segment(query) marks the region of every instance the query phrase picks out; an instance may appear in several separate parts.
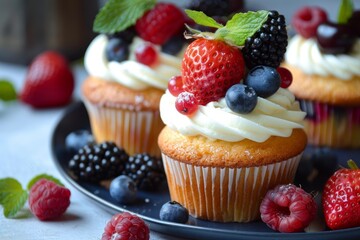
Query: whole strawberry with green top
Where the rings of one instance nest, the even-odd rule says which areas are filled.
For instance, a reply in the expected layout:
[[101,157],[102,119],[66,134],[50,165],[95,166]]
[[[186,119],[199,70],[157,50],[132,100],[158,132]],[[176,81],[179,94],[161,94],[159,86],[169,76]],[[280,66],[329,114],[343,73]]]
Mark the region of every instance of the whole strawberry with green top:
[[322,202],[324,214],[327,226],[331,229],[341,229],[355,227],[360,227],[360,171],[353,160],[349,160],[348,162],[350,169],[344,168],[337,171],[330,177],[325,186],[323,191]]

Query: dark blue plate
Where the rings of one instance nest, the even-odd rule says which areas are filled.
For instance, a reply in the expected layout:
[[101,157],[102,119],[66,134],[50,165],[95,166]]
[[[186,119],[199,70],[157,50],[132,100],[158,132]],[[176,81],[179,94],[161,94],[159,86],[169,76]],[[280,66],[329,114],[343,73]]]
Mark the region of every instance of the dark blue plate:
[[[306,239],[327,240],[343,240],[360,239],[360,227],[333,231],[327,230],[318,232],[304,233],[279,233],[273,231],[260,221],[249,223],[220,223],[201,220],[190,217],[188,224],[180,224],[163,221],[159,219],[159,211],[162,205],[170,199],[168,191],[166,187],[161,191],[153,193],[143,192],[139,192],[139,201],[130,205],[120,205],[111,198],[108,191],[105,187],[98,185],[75,180],[71,175],[67,166],[71,156],[65,148],[65,138],[72,131],[85,129],[90,130],[87,112],[82,102],[78,102],[71,105],[66,111],[53,132],[51,147],[54,161],[58,169],[65,179],[78,190],[107,210],[113,214],[119,212],[128,211],[136,214],[142,218],[149,224],[151,229],[160,232],[178,237],[198,239],[244,239],[248,240],[279,239],[304,240]],[[345,161],[351,158],[358,160],[360,159],[360,151],[350,150],[335,150],[340,163],[345,165]],[[310,146],[306,151],[311,151]]]

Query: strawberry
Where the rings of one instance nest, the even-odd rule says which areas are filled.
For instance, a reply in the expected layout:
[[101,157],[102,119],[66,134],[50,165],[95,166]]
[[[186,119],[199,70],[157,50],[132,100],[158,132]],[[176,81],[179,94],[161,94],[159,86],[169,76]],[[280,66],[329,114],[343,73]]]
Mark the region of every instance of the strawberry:
[[185,51],[182,63],[182,74],[184,90],[188,92],[193,93],[199,104],[204,105],[211,101],[215,101],[225,96],[227,89],[233,85],[240,82],[244,76],[245,72],[245,65],[241,51],[237,48],[231,46],[223,41],[200,38],[192,42]]
[[173,4],[169,3],[157,3],[154,8],[146,12],[142,17],[137,20],[135,27],[137,32],[140,37],[147,41],[157,44],[162,45],[168,40],[175,34],[179,32],[184,26],[185,21],[185,17],[181,10]]
[[74,77],[66,59],[63,56],[56,52],[48,51],[37,56],[30,65],[26,77],[24,87],[20,95],[21,101],[30,105],[36,108],[42,108],[64,106],[62,105],[68,104],[71,99],[74,88]]
[[330,177],[325,185],[322,198],[322,205],[327,226],[331,229],[342,229],[360,226],[360,170],[352,160],[349,160],[348,163],[351,169],[346,169],[344,168],[337,171]]

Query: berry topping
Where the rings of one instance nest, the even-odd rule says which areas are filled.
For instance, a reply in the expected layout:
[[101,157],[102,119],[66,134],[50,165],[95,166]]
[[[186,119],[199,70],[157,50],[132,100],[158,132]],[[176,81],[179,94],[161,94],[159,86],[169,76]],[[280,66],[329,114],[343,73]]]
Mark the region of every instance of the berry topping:
[[350,30],[351,28],[356,37],[360,38],[360,10],[357,10],[353,12],[352,15],[348,21],[348,26],[349,24]]
[[236,48],[229,45],[222,41],[217,40],[197,39],[190,44],[186,50],[184,56],[182,63],[182,75],[185,91],[192,93],[199,104],[204,105],[211,101],[215,101],[225,96],[227,89],[231,86],[240,82],[244,75],[245,71],[244,61],[241,52]]
[[135,56],[137,61],[145,65],[150,66],[154,65],[157,61],[158,57],[158,54],[156,50],[151,44],[146,43],[138,46],[135,50]]
[[275,70],[279,73],[281,81],[280,87],[283,88],[288,88],[291,84],[293,79],[292,74],[288,69],[281,67],[279,67]]
[[168,85],[168,89],[172,95],[177,97],[180,93],[184,91],[183,89],[183,85],[182,78],[181,76],[174,76],[169,80]]
[[74,77],[66,59],[58,53],[50,51],[47,51],[37,56],[32,62],[27,72],[24,87],[20,95],[21,101],[30,105],[36,108],[45,108],[62,106],[68,104],[71,100],[74,87]]
[[211,16],[227,16],[234,12],[236,12],[243,8],[243,1],[235,0],[194,0],[190,2],[190,4],[185,8],[199,11],[203,11],[206,15]]
[[319,25],[327,21],[327,14],[322,8],[318,7],[303,7],[298,10],[294,15],[292,21],[292,23],[295,29],[299,34],[305,38],[311,38],[316,36],[317,29]]
[[104,229],[101,240],[129,239],[130,240],[150,240],[150,232],[149,228],[143,220],[139,217],[135,215],[125,212],[123,213],[120,213],[113,215],[110,221],[106,225]]
[[332,54],[338,54],[345,53],[349,52],[352,48],[356,40],[356,37],[348,24],[339,24],[327,22],[320,25],[317,30],[317,36],[316,34],[318,44],[320,49],[323,53]]
[[323,210],[327,226],[331,229],[342,229],[360,226],[360,171],[352,160],[348,162],[351,167],[351,169],[344,168],[337,171],[329,178],[323,190],[322,201]]
[[154,8],[146,12],[141,18],[137,20],[135,28],[139,36],[145,40],[151,42],[155,44],[161,45],[168,41],[171,37],[178,33],[184,27],[185,17],[183,13],[179,8],[172,4],[168,3],[157,3]]
[[257,103],[257,95],[254,89],[251,87],[241,84],[235,84],[229,88],[226,94],[225,98],[227,106],[234,112],[243,114],[244,113],[250,113],[255,107]]
[[124,204],[130,203],[134,202],[137,196],[137,190],[136,185],[132,179],[127,176],[123,175],[120,175],[111,181],[110,187],[109,189],[111,197],[115,199],[118,202]]
[[118,32],[111,34],[107,34],[108,39],[117,38],[121,39],[125,42],[129,44],[134,40],[132,39],[136,36],[136,32],[135,27],[132,26],[120,32]]
[[120,62],[128,59],[129,55],[129,45],[127,42],[120,38],[116,38],[114,37],[110,39],[109,40],[106,46],[105,51],[106,57],[108,61],[115,61]]
[[246,39],[244,48],[242,49],[247,67],[250,69],[254,67],[259,65],[263,65],[272,67],[277,68],[283,60],[287,45],[288,39],[285,20],[284,16],[275,11],[270,11],[267,20],[254,35]]
[[187,222],[189,217],[189,213],[188,210],[179,203],[175,201],[171,201],[167,202],[161,207],[160,212],[160,219],[166,221],[181,223],[185,223]]
[[317,206],[312,196],[308,193],[292,184],[280,185],[271,190],[268,191],[260,206],[261,219],[272,229],[281,232],[299,232],[304,230],[316,216]]
[[177,34],[172,37],[165,43],[161,46],[161,51],[168,54],[176,56],[174,55],[176,55],[181,51],[184,45],[184,38],[183,34]]
[[138,189],[147,191],[151,191],[158,190],[162,184],[165,179],[165,175],[161,159],[149,156],[149,155],[144,153],[142,154],[137,154],[133,156],[130,156],[127,163],[123,174],[128,176],[134,181]]
[[31,212],[40,220],[44,221],[47,220],[51,220],[57,218],[63,214],[66,210],[70,204],[70,197],[71,193],[70,190],[64,187],[60,186],[53,182],[46,179],[39,179],[31,188],[29,194],[29,204]]
[[280,81],[280,76],[278,72],[274,68],[265,66],[258,66],[254,68],[250,70],[250,71],[246,77],[244,83],[255,90],[258,96],[261,97],[266,98],[272,95],[279,89],[281,80]]
[[94,143],[94,140],[92,134],[87,130],[79,130],[71,132],[66,136],[65,143],[66,148],[70,153],[74,154],[77,153],[80,149],[86,145]]
[[187,92],[183,92],[178,95],[176,100],[175,102],[175,106],[178,112],[185,115],[191,115],[196,112],[198,108],[198,104],[197,100],[194,95],[194,94]]
[[125,164],[129,157],[126,152],[122,149],[117,147],[114,143],[110,142],[102,142],[104,143],[86,145],[77,152],[70,160],[68,164],[70,170],[81,180],[94,182],[98,182],[102,180],[111,179],[115,177],[120,175],[124,169]]

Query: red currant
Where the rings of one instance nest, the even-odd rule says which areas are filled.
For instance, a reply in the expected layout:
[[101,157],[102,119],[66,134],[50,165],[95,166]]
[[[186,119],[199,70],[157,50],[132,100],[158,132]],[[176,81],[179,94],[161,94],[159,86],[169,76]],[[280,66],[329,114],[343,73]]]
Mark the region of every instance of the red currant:
[[288,88],[291,85],[293,77],[292,76],[291,72],[287,69],[282,67],[279,67],[276,69],[279,74],[281,79],[281,83],[280,87],[284,88]]
[[178,111],[182,114],[187,115],[191,115],[196,112],[198,108],[198,104],[194,94],[187,92],[183,92],[179,94],[175,102],[175,106]]
[[183,89],[183,85],[182,78],[181,76],[175,76],[171,77],[168,83],[168,89],[173,96],[177,97],[180,93],[184,91]]
[[135,50],[135,54],[137,61],[145,65],[150,66],[151,66],[156,63],[158,56],[157,52],[151,44],[147,43],[141,45]]

